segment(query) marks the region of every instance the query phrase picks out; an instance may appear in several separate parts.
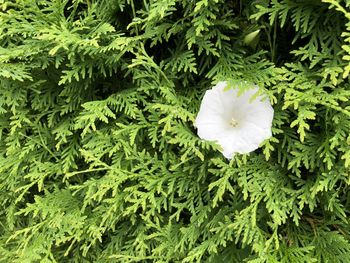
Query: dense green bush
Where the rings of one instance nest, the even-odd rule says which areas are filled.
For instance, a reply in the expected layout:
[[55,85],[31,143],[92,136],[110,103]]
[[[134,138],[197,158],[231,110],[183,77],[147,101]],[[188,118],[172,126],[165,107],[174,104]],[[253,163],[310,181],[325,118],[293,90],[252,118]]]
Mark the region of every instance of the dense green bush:
[[[350,83],[350,0],[199,0],[0,0],[0,222],[0,262],[255,262],[350,262],[349,224],[350,146]],[[199,139],[193,124],[204,92],[218,81],[229,79],[256,83],[267,92],[274,107],[273,136],[258,150],[247,155],[237,155],[230,161],[224,158],[216,145]]]

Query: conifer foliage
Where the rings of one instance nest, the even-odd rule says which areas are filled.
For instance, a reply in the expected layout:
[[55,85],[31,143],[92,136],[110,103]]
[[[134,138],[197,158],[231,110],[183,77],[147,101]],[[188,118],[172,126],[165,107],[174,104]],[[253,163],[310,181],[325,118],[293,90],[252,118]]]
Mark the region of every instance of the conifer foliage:
[[[252,263],[275,262],[350,262],[349,188],[350,182],[350,82],[350,1],[346,0],[142,0],[0,0],[0,262],[185,262],[248,262]],[[228,160],[223,157],[217,144],[200,140],[193,125],[204,92],[220,80],[255,83],[267,93],[274,107],[273,136],[257,151]]]

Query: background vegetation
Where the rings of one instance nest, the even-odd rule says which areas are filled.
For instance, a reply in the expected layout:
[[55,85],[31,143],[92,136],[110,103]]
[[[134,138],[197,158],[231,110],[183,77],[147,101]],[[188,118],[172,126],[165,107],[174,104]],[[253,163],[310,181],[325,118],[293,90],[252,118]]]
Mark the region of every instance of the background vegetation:
[[[349,226],[350,142],[350,86],[348,77],[350,70],[350,1],[346,0],[225,0],[99,0],[0,0],[0,233],[0,262],[251,262],[350,262]],[[202,141],[197,137],[193,122],[205,91],[218,81],[228,79],[256,83],[268,93],[275,110],[273,136],[258,150],[248,155],[238,155],[231,161],[226,160],[214,144]]]

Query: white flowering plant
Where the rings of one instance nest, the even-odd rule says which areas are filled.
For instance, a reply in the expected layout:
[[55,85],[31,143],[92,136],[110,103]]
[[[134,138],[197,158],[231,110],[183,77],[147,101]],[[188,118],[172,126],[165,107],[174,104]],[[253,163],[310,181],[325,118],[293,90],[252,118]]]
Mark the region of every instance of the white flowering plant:
[[256,150],[263,141],[271,137],[272,133],[271,131],[273,116],[273,109],[269,101],[259,96],[253,100],[254,96],[260,88],[254,85],[252,89],[244,90],[242,94],[239,94],[239,89],[235,87],[228,88],[226,80],[218,83],[211,89],[206,92],[201,103],[200,109],[195,121],[195,126],[197,127],[199,137],[205,140],[211,141],[215,141],[221,146],[223,154],[226,158],[232,158],[235,153],[248,153]]

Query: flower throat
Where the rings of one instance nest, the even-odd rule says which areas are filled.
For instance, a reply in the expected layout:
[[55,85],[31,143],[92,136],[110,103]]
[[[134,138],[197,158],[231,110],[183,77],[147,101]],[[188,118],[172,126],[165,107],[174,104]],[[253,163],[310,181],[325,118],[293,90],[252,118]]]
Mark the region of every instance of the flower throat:
[[229,123],[231,127],[237,127],[238,125],[238,123],[236,119],[232,118]]

